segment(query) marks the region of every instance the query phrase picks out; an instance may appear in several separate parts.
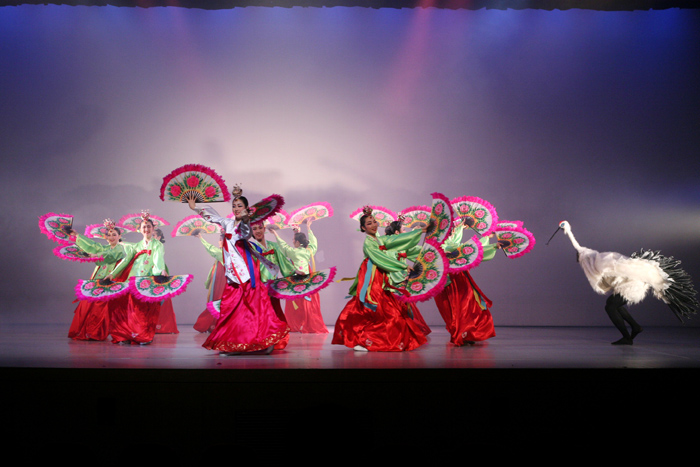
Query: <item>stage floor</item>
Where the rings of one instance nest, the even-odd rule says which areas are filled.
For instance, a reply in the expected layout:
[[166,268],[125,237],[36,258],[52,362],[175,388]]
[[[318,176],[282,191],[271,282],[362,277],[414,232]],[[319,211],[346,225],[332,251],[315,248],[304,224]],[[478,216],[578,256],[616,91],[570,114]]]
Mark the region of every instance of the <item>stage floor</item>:
[[251,370],[348,369],[615,369],[629,368],[644,369],[700,368],[700,328],[684,327],[648,328],[637,337],[633,346],[614,346],[609,344],[620,337],[614,327],[499,327],[495,338],[471,346],[457,347],[450,344],[446,330],[435,325],[426,345],[409,352],[356,352],[343,346],[331,344],[332,334],[311,334],[291,333],[288,348],[269,355],[245,355],[224,357],[201,347],[207,335],[194,331],[190,325],[179,325],[180,334],[158,334],[152,344],[145,346],[112,345],[109,341],[99,342],[73,341],[66,337],[67,327],[58,325],[7,325],[0,331],[0,367],[24,368],[105,369]]
[[[292,334],[288,348],[270,355],[222,357],[201,347],[205,337],[183,324],[178,335],[159,335],[149,346],[119,346],[106,342],[77,342],[67,339],[65,325],[8,325],[0,333],[0,383],[4,396],[3,418],[12,433],[4,438],[5,446],[49,449],[57,458],[83,457],[104,463],[203,461],[228,464],[250,450],[279,462],[296,457],[332,462],[333,456],[367,460],[416,462],[416,454],[453,456],[474,462],[535,455],[547,461],[575,454],[577,459],[607,458],[633,461],[639,456],[666,453],[670,444],[696,437],[681,426],[695,421],[700,412],[694,384],[700,367],[700,328],[646,328],[632,346],[614,346],[609,343],[619,337],[613,327],[496,327],[497,336],[487,342],[460,348],[449,345],[447,332],[435,326],[428,344],[412,352],[365,353],[330,344],[331,335]],[[620,449],[610,453],[611,443]]]

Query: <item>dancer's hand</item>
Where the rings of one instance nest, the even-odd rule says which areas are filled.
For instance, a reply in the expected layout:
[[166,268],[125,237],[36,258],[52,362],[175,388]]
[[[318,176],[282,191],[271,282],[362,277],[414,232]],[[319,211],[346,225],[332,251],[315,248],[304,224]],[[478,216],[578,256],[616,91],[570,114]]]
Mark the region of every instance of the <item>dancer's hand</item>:
[[196,198],[194,193],[192,192],[191,192],[186,195],[186,198],[188,202],[189,207],[192,211],[196,209]]

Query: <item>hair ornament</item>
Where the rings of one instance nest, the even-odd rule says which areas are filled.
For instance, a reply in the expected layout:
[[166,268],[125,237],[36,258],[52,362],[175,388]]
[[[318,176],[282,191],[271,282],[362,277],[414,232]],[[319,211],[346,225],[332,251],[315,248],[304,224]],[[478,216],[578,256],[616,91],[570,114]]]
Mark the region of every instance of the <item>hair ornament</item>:
[[105,227],[109,230],[115,229],[116,225],[115,221],[109,218],[108,218],[103,221],[104,228]]
[[364,205],[362,209],[363,215],[372,215],[373,213],[372,207],[368,205],[365,206]]
[[234,199],[236,199],[242,196],[243,191],[241,187],[239,186],[242,184],[235,184],[231,192],[233,196]]

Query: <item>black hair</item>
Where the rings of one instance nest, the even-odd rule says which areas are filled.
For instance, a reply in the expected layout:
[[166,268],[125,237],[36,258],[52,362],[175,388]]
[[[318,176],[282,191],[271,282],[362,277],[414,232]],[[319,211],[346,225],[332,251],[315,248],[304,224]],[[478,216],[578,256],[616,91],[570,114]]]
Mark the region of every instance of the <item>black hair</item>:
[[372,214],[363,214],[365,215],[361,216],[359,221],[360,223],[360,230],[365,233],[365,229],[364,225],[367,218],[372,216]]
[[152,219],[149,218],[143,219],[143,217],[139,223],[139,229],[140,227],[140,226],[144,221],[149,222],[150,222],[153,227],[155,228],[155,224]]
[[113,227],[112,227],[108,230],[114,230],[118,233],[120,238],[119,239],[119,240],[117,241],[122,242],[122,238],[121,238],[123,233],[121,228],[115,226]]
[[402,221],[398,220],[392,222],[386,227],[385,232],[386,235],[392,235],[396,233],[399,233],[401,229],[403,224]]
[[306,234],[302,233],[303,232],[299,232],[294,235],[294,240],[299,242],[302,246],[306,248],[308,246],[309,242],[307,238]]
[[240,199],[243,203],[246,209],[250,206],[249,205],[247,198],[244,196],[240,196],[238,197],[233,199],[232,202],[233,203],[236,199]]
[[165,237],[161,229],[155,229],[155,231],[156,235],[160,237],[159,241],[162,243],[165,243]]

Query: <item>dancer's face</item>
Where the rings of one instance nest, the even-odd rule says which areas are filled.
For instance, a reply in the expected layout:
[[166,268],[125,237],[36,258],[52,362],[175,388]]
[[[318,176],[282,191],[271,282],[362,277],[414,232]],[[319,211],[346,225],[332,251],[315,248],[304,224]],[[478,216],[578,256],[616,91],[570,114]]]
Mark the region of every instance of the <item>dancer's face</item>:
[[139,231],[140,231],[145,239],[150,240],[153,234],[153,226],[150,222],[146,221],[142,221],[140,225]]
[[365,233],[371,235],[375,235],[377,231],[379,226],[378,221],[372,216],[370,216],[365,219],[364,226]]
[[119,242],[120,236],[119,232],[114,229],[110,229],[107,233],[105,237],[108,242],[110,246],[114,246]]
[[247,210],[243,201],[239,199],[235,199],[232,203],[232,211],[236,219],[236,220],[240,220],[241,218],[247,214]]
[[265,229],[263,225],[261,224],[255,224],[250,228],[252,228],[252,232],[255,239],[259,241],[263,241],[265,233]]

